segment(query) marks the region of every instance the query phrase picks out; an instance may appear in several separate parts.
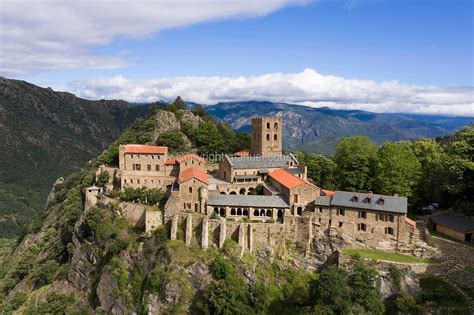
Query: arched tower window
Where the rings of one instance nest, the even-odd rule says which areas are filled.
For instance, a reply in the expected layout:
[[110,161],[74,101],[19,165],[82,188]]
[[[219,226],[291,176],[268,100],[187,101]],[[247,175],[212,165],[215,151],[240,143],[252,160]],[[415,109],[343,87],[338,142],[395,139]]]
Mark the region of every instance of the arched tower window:
[[270,124],[271,123],[267,122],[267,129],[270,129]]
[[270,136],[268,133],[266,136],[266,140],[269,141],[270,140]]
[[274,129],[277,130],[278,128],[278,124],[276,121],[274,124]]
[[278,138],[277,134],[274,134],[274,139],[276,142]]

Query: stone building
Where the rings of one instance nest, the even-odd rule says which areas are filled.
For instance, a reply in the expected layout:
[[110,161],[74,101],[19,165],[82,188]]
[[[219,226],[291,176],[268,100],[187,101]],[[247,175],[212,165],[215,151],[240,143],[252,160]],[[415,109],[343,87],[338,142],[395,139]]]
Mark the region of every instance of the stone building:
[[282,155],[282,116],[255,116],[251,118],[252,132],[252,142],[251,153],[255,156],[272,156],[276,155],[278,156]]
[[[396,248],[400,242],[407,243],[414,232],[415,224],[407,219],[407,199],[403,197],[351,192],[322,190],[307,179],[307,169],[299,164],[293,154],[282,155],[282,117],[252,117],[252,151],[225,156],[214,174],[207,174],[205,160],[194,153],[176,157],[168,157],[168,147],[137,145],[119,146],[119,169],[102,167],[98,172],[106,171],[113,175],[122,189],[126,187],[166,188],[169,198],[161,212],[147,213],[129,206],[131,212],[137,212],[136,217],[144,218],[146,232],[172,221],[171,237],[176,237],[179,227],[185,225],[186,244],[190,244],[198,227],[201,232],[200,241],[204,249],[213,244],[222,248],[225,239],[232,238],[248,250],[267,244],[280,247],[287,241],[298,242],[307,248],[314,238],[338,235],[370,247]],[[86,206],[90,208],[103,197],[95,186],[87,190]]]
[[289,205],[292,215],[302,216],[304,211],[314,211],[314,200],[320,196],[320,188],[306,180],[299,177],[286,169],[279,169],[270,173],[264,186],[264,189],[267,194],[276,195],[282,195]]
[[126,187],[138,188],[145,187],[150,189],[157,188],[161,188],[165,187],[173,182],[174,178],[167,172],[165,164],[168,158],[168,148],[161,146],[135,145],[128,144],[130,145],[121,145],[119,148],[119,172],[117,175],[120,179],[122,189]]
[[315,199],[314,204],[314,221],[320,225],[321,229],[321,233],[328,235],[340,234],[358,240],[362,240],[374,246],[378,246],[380,242],[386,241],[409,242],[413,227],[407,221],[407,198],[405,197],[380,195],[371,193],[366,193],[339,191],[335,191],[332,196],[320,196]]

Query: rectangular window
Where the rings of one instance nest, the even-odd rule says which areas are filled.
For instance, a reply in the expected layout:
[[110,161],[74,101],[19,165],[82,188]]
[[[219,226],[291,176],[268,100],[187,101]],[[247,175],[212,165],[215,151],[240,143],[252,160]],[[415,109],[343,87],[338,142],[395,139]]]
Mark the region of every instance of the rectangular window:
[[366,219],[367,217],[367,212],[365,211],[359,211],[358,214],[358,218],[361,218]]
[[391,227],[385,227],[385,234],[392,235],[394,234],[394,229]]
[[156,165],[155,168],[156,171],[160,171],[160,165]]
[[294,195],[294,203],[298,203],[299,202],[298,199],[299,199],[298,196],[300,195]]
[[345,216],[345,210],[343,209],[337,209],[337,215]]
[[141,169],[141,164],[133,164],[133,170],[135,170],[140,171]]
[[323,212],[323,208],[321,207],[319,207],[319,212]]
[[147,164],[147,171],[151,171],[151,164]]
[[357,226],[358,231],[366,231],[367,229],[367,228],[366,224],[362,223],[359,223]]
[[387,214],[388,221],[393,222],[394,222],[394,215],[389,214],[388,216]]
[[339,222],[339,227],[342,227],[343,226],[343,222]]

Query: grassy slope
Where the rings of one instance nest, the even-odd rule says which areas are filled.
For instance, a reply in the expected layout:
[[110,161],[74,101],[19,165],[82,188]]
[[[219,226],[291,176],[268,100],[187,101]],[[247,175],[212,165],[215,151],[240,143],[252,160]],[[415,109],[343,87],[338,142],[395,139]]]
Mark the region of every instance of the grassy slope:
[[342,253],[346,255],[353,256],[359,255],[360,257],[365,258],[376,260],[380,260],[387,261],[402,263],[409,263],[413,264],[422,263],[431,263],[434,261],[427,259],[423,259],[412,256],[405,255],[396,253],[387,252],[380,250],[367,249],[359,248],[346,248],[342,249]]

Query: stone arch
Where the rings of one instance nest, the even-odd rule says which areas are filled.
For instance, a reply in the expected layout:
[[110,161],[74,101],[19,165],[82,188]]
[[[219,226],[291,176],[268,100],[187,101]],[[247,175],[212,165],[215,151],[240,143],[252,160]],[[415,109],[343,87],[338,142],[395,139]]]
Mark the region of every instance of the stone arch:
[[262,209],[260,211],[260,216],[265,216],[265,211],[266,210]]
[[267,125],[267,129],[270,129],[270,122],[267,122],[266,127]]
[[243,215],[246,216],[248,216],[248,210],[246,209],[243,210]]
[[278,124],[276,121],[274,124],[274,129],[277,130],[278,128]]
[[270,134],[266,134],[266,140],[269,141],[270,141]]
[[278,138],[277,134],[274,134],[274,141],[277,141],[278,139]]
[[236,215],[236,209],[235,208],[231,208],[231,215]]
[[266,212],[266,216],[269,217],[273,216],[272,215],[272,210],[268,209]]
[[219,212],[219,211],[218,207],[214,207],[214,213],[218,214]]
[[232,195],[236,195],[237,193],[234,191],[232,191],[228,194]]
[[259,216],[259,211],[260,210],[256,209],[254,211],[254,216]]
[[227,193],[223,191],[222,191],[219,193],[225,195]]
[[225,208],[220,208],[219,215],[220,213],[220,216],[224,217],[225,215]]
[[246,194],[246,190],[244,187],[240,189],[239,194],[241,195],[245,195]]
[[248,195],[250,195],[254,194],[255,190],[255,188],[254,187],[250,187],[247,192]]
[[237,215],[240,216],[242,215],[242,210],[243,209],[239,208],[237,210]]

